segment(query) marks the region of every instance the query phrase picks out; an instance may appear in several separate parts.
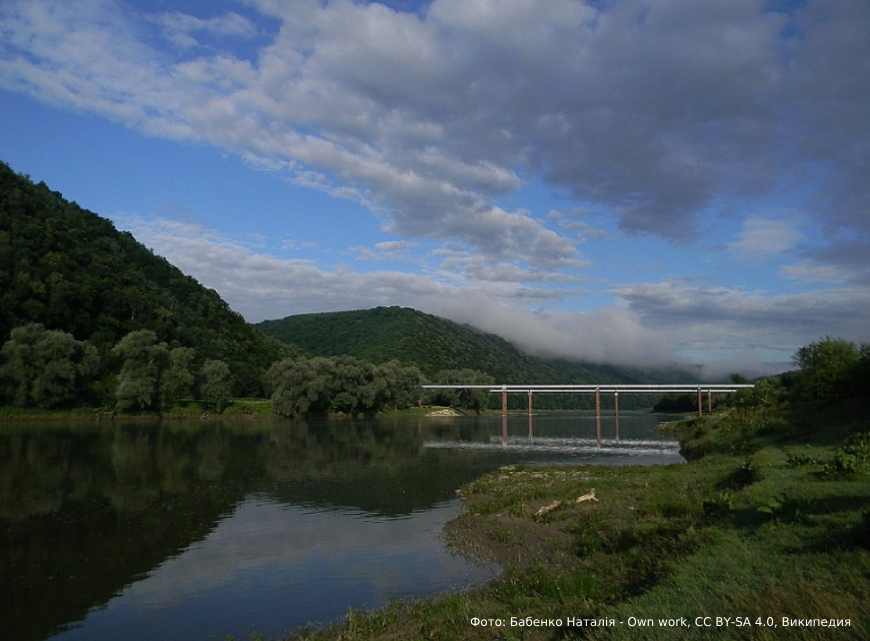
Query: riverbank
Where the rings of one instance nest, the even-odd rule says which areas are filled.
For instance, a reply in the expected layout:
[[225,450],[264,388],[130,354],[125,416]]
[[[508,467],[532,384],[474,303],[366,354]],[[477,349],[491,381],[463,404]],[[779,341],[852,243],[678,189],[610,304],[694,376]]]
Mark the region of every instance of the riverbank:
[[[372,613],[351,613],[343,624],[291,636],[298,641],[385,639],[806,639],[870,639],[870,440],[865,405],[857,402],[819,408],[744,409],[681,422],[669,427],[681,441],[688,464],[656,467],[612,467],[590,466],[537,468],[505,467],[460,489],[465,513],[449,525],[446,536],[456,550],[502,563],[503,576],[482,588],[423,601],[397,604]],[[585,627],[566,626],[568,616],[613,625]],[[545,625],[511,627],[511,617],[540,619]],[[659,626],[658,618],[686,619],[677,629]],[[728,625],[715,627],[716,616],[732,617]],[[496,626],[474,626],[476,620],[495,620]],[[595,489],[595,500],[577,500]],[[547,625],[561,619],[562,628]]]
[[[74,420],[119,421],[130,421],[135,422],[174,419],[191,419],[218,420],[226,418],[270,418],[274,416],[271,399],[242,398],[233,400],[219,413],[207,405],[196,401],[185,402],[174,406],[161,414],[156,412],[120,413],[104,407],[82,407],[58,409],[28,408],[9,406],[0,406],[0,422]],[[400,409],[392,409],[379,412],[377,416],[394,418],[471,416],[478,415],[471,411],[440,406],[424,405]],[[485,410],[479,415],[498,415],[500,410]],[[330,414],[336,418],[351,418],[343,414]],[[525,412],[514,410],[510,414],[525,414]],[[537,414],[557,412],[550,410],[535,413]]]
[[272,400],[266,399],[247,398],[233,400],[219,413],[207,405],[194,401],[179,404],[162,413],[151,412],[131,413],[121,413],[105,407],[83,407],[56,409],[34,408],[25,408],[10,406],[0,406],[0,422],[35,422],[67,420],[72,421],[92,420],[102,422],[146,422],[170,419],[214,419],[248,417],[272,417]]

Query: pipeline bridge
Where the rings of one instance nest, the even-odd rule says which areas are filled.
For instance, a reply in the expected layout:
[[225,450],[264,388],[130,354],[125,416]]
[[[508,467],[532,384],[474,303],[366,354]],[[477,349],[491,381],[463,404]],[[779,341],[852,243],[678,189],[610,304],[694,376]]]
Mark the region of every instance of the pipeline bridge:
[[602,446],[601,411],[601,394],[612,395],[613,399],[616,434],[619,440],[619,394],[646,394],[689,393],[697,395],[697,412],[699,417],[703,415],[703,400],[705,393],[707,398],[708,412],[712,412],[713,395],[734,393],[742,389],[753,389],[755,384],[728,384],[686,383],[682,384],[503,384],[490,385],[470,384],[430,384],[422,385],[422,389],[461,389],[486,390],[490,393],[501,394],[501,412],[503,417],[507,416],[508,394],[526,394],[528,399],[528,412],[531,417],[533,410],[533,398],[535,394],[567,393],[572,394],[595,394],[595,415],[596,433],[598,445]]

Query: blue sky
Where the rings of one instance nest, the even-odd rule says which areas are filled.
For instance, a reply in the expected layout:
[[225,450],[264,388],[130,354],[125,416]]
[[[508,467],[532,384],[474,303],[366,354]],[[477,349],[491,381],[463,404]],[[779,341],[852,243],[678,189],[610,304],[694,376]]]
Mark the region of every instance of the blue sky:
[[869,54],[870,7],[864,2],[767,3],[751,0],[586,3],[574,0],[387,2],[153,2],[28,0],[0,6],[0,158],[117,224],[222,295],[251,321],[297,313],[396,304],[416,307],[499,333],[534,352],[620,363],[701,365],[711,377],[737,368],[750,373],[782,369],[797,346],[828,334],[869,341],[866,319],[870,306],[870,188],[867,184],[870,81],[859,67]]

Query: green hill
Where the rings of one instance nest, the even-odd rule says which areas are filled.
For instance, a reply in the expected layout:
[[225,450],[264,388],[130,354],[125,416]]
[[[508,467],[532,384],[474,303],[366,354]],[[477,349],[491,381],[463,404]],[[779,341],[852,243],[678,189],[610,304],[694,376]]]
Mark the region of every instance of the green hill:
[[443,369],[472,368],[491,374],[500,383],[594,383],[672,382],[676,379],[690,377],[683,372],[669,371],[648,371],[557,359],[545,359],[525,353],[503,338],[445,319],[404,307],[378,307],[366,310],[296,315],[277,320],[264,321],[255,326],[262,331],[314,355],[327,356],[348,355],[377,363],[394,359],[415,364],[430,376]]
[[30,322],[39,322],[49,328],[67,331],[80,340],[89,339],[104,355],[116,341],[132,330],[150,329],[170,344],[196,348],[199,358],[217,358],[228,362],[242,394],[259,393],[261,372],[288,350],[285,346],[255,330],[214,291],[206,288],[142,245],[128,233],[118,231],[111,222],[68,201],[43,183],[35,184],[0,161],[0,344],[7,339],[12,328]]

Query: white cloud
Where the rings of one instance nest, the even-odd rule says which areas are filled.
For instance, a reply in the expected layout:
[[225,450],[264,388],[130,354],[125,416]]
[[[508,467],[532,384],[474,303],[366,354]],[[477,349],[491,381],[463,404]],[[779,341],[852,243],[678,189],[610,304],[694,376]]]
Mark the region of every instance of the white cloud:
[[[634,0],[603,6],[571,0],[531,1],[435,0],[421,13],[395,11],[379,3],[255,0],[248,4],[278,19],[279,29],[251,62],[224,50],[196,49],[202,56],[181,60],[148,45],[136,23],[142,16],[110,0],[11,0],[0,7],[0,86],[78,109],[99,113],[153,135],[209,143],[290,173],[296,181],[361,203],[383,217],[386,228],[400,235],[460,241],[496,259],[560,263],[575,258],[575,240],[543,225],[533,214],[497,206],[496,199],[523,184],[522,175],[537,176],[616,213],[623,227],[681,239],[691,235],[696,213],[723,196],[755,196],[795,177],[794,167],[821,161],[837,185],[825,210],[843,224],[865,226],[870,193],[859,169],[868,155],[860,143],[870,96],[870,81],[855,68],[867,56],[868,40],[855,34],[855,25],[866,24],[870,7],[864,2],[812,3],[789,14],[766,10],[761,0],[709,0],[701,12],[693,0],[650,3]],[[206,18],[170,12],[151,16],[188,45],[196,33],[247,37],[255,27],[238,13]]]
[[180,48],[185,49],[199,46],[201,42],[193,35],[197,33],[206,33],[214,36],[244,38],[249,38],[257,35],[257,29],[251,21],[237,13],[231,12],[205,19],[179,12],[169,12],[148,16],[148,20],[158,25],[162,28],[167,39]]
[[352,248],[356,253],[357,258],[361,260],[393,260],[406,257],[406,251],[412,247],[412,244],[407,241],[396,240],[392,241],[383,241],[375,243],[370,247],[364,246],[356,246]]
[[616,292],[646,327],[670,332],[676,353],[698,354],[698,361],[714,360],[715,351],[720,351],[728,360],[752,364],[759,368],[776,353],[782,356],[779,360],[787,360],[797,348],[825,335],[832,335],[859,342],[870,341],[870,330],[865,319],[870,316],[870,288],[856,286],[831,288],[799,293],[774,293],[730,287],[708,287],[680,281],[664,281],[620,287]]
[[643,328],[633,312],[616,308],[589,314],[529,312],[528,304],[560,298],[564,292],[503,280],[494,281],[440,273],[425,275],[391,271],[356,272],[346,268],[324,269],[307,260],[275,258],[225,238],[218,233],[198,225],[166,219],[129,217],[119,218],[120,226],[131,231],[139,240],[208,287],[216,290],[251,322],[299,313],[365,308],[377,305],[398,305],[409,306],[497,333],[527,350],[547,355],[636,365],[671,362],[674,356],[658,331]]
[[[636,366],[698,365],[706,376],[720,376],[733,370],[762,373],[778,370],[800,346],[827,333],[858,341],[870,340],[864,319],[870,315],[870,291],[866,288],[838,288],[798,294],[775,294],[731,288],[704,287],[676,281],[628,285],[615,290],[621,302],[590,313],[529,311],[528,304],[564,296],[564,292],[543,287],[530,287],[506,277],[493,281],[456,274],[415,274],[396,271],[357,272],[347,268],[325,269],[310,261],[277,258],[238,244],[200,226],[163,219],[128,218],[122,221],[140,240],[207,286],[215,289],[250,321],[308,312],[365,308],[377,305],[406,305],[501,335],[526,350],[543,355]],[[449,250],[439,254],[450,258]]]
[[802,234],[791,224],[785,221],[775,219],[759,217],[750,217],[744,220],[742,229],[738,238],[727,246],[730,251],[748,256],[759,257],[766,257],[781,254],[795,247],[802,240]]
[[[686,0],[585,3],[572,0],[435,0],[421,13],[399,12],[378,3],[252,0],[247,4],[277,19],[277,29],[249,60],[218,47],[223,38],[249,38],[257,28],[238,13],[206,18],[175,13],[151,15],[186,52],[155,48],[142,29],[142,14],[114,0],[8,0],[0,4],[0,89],[28,94],[56,105],[101,115],[154,136],[208,144],[302,185],[362,204],[381,220],[385,231],[402,239],[434,239],[461,252],[443,258],[441,270],[429,275],[385,271],[360,273],[275,258],[218,238],[147,224],[141,230],[150,244],[221,293],[249,317],[392,303],[437,307],[452,299],[496,301],[477,312],[482,322],[526,329],[529,344],[573,354],[623,354],[622,344],[604,331],[621,327],[625,343],[652,357],[701,345],[774,345],[784,349],[819,332],[859,336],[854,319],[865,318],[870,218],[866,113],[870,110],[870,77],[860,67],[870,56],[869,5],[864,0],[810,1],[784,14],[757,0]],[[571,295],[542,285],[572,282],[569,272],[584,265],[576,244],[599,233],[581,214],[544,219],[511,203],[512,192],[528,181],[542,181],[617,217],[622,228],[679,239],[691,236],[697,212],[731,199],[748,200],[784,186],[814,187],[804,177],[824,168],[817,200],[805,208],[816,222],[848,239],[782,270],[791,278],[835,281],[833,267],[849,268],[851,286],[787,296],[674,284],[636,285],[618,291],[626,305],[601,312],[612,316],[571,316],[579,335],[565,343],[572,330],[532,333],[542,316],[515,316],[515,307]],[[803,237],[792,224],[753,216],[729,248],[746,256],[769,256],[795,251]],[[507,319],[485,321],[490,308]],[[191,47],[206,34],[210,47]]]
[[810,260],[805,260],[797,263],[786,265],[781,268],[780,272],[787,277],[799,281],[812,282],[845,283],[850,277],[849,271],[835,265],[825,264]]

